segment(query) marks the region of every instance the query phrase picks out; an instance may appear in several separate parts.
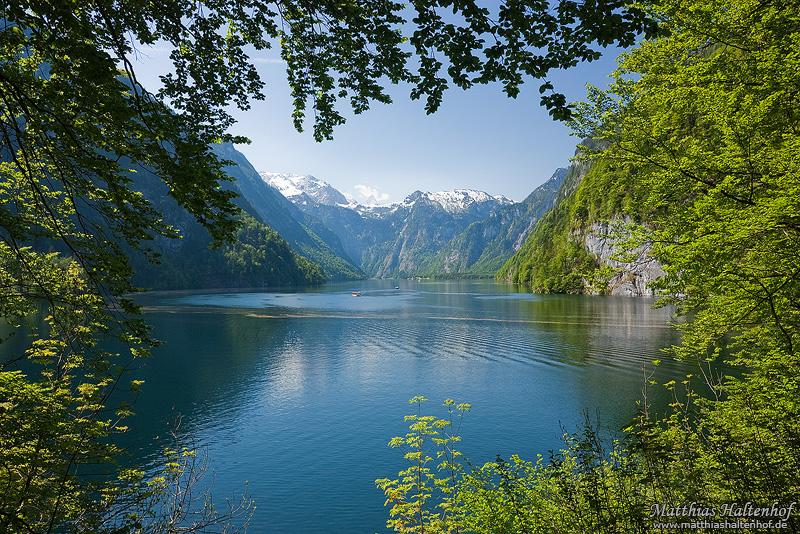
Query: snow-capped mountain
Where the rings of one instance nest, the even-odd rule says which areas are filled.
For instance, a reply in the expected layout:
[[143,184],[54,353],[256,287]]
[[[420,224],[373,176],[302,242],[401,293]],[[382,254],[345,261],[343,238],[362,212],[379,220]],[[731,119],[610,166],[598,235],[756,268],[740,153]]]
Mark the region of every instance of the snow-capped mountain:
[[301,204],[309,199],[319,204],[330,205],[345,205],[349,203],[348,199],[339,191],[326,182],[310,175],[301,175],[285,173],[275,173],[262,171],[258,173],[264,181],[276,189],[287,198],[296,204]]
[[491,195],[485,192],[467,189],[459,189],[451,191],[427,192],[415,191],[400,204],[409,208],[418,202],[428,202],[438,204],[444,211],[454,214],[475,211],[490,211],[504,205],[513,204],[512,200],[500,195]]
[[438,204],[445,211],[451,213],[461,213],[469,211],[477,206],[488,206],[492,208],[515,203],[510,199],[501,195],[491,195],[482,191],[466,189],[458,189],[451,191],[427,192],[416,191],[399,203],[389,204],[379,204],[375,202],[357,203],[323,180],[310,175],[303,175],[262,171],[258,173],[264,181],[276,189],[288,199],[298,205],[304,201],[304,195],[319,204],[346,206],[357,211],[384,214],[400,206],[408,208],[418,202],[429,202]]
[[[311,219],[327,228],[338,238],[348,257],[370,276],[384,277],[407,276],[421,272],[429,266],[442,264],[444,269],[449,269],[452,262],[442,262],[435,258],[445,248],[452,249],[448,244],[474,223],[488,219],[516,203],[506,197],[468,189],[433,192],[416,191],[398,203],[383,205],[348,202],[345,196],[327,183],[311,176],[260,172],[262,180],[277,189],[305,214],[307,225]],[[469,257],[459,263],[468,265],[478,258],[470,259],[476,251],[470,250]],[[514,253],[508,245],[508,254]],[[532,222],[526,220],[525,227]]]

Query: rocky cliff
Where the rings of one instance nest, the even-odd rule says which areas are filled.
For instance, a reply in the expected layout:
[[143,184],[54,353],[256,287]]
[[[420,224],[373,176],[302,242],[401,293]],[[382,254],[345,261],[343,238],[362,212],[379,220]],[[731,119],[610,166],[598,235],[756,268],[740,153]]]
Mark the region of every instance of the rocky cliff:
[[[587,232],[582,236],[583,243],[588,253],[595,257],[600,266],[610,267],[613,271],[604,281],[603,293],[613,295],[651,297],[655,295],[650,283],[665,275],[659,262],[648,255],[651,246],[641,246],[634,250],[630,256],[635,256],[629,261],[620,261],[615,259],[618,251],[615,247],[616,237],[614,221],[609,222],[595,222],[590,225]],[[602,291],[587,283],[588,292],[596,293]],[[624,222],[630,223],[630,218],[623,218]]]
[[639,201],[640,195],[635,183],[626,180],[625,171],[606,165],[593,164],[589,161],[577,161],[570,168],[558,192],[553,208],[541,218],[520,249],[497,273],[497,278],[527,285],[536,291],[560,293],[595,293],[636,296],[653,296],[653,289],[647,285],[663,275],[660,264],[648,256],[648,247],[642,247],[626,255],[624,262],[617,259],[615,227],[619,221],[629,224],[646,224],[649,216]]

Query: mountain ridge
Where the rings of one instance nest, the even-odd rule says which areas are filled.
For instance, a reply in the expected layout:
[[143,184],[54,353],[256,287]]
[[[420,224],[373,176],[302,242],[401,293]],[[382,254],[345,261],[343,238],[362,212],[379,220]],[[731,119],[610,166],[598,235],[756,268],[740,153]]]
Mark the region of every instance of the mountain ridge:
[[376,210],[380,213],[401,207],[411,207],[415,202],[426,201],[437,203],[446,211],[453,213],[467,211],[471,205],[497,202],[511,205],[514,201],[502,195],[492,195],[483,191],[467,188],[459,188],[454,190],[430,192],[417,190],[408,195],[401,202],[387,203],[358,203],[326,182],[312,175],[258,171],[259,176],[269,185],[276,189],[286,198],[296,204],[310,199],[319,204],[346,207],[359,212]]
[[491,276],[519,247],[542,214],[550,208],[566,169],[559,169],[553,176],[519,204],[506,197],[466,188],[433,192],[414,191],[400,202],[380,205],[364,205],[349,200],[346,204],[340,201],[346,196],[325,181],[309,175],[260,172],[262,180],[284,196],[309,218],[317,220],[338,237],[346,253],[368,276],[381,277],[453,275],[457,274]]
[[[644,196],[634,181],[628,179],[628,170],[613,167],[607,162],[576,160],[571,166],[559,190],[552,210],[548,211],[530,233],[522,246],[496,273],[496,278],[529,286],[535,291],[547,293],[583,293],[649,297],[656,295],[650,284],[664,274],[660,264],[649,256],[649,246],[639,246],[624,262],[617,258],[615,244],[627,225],[646,225],[652,214],[646,211],[639,199]],[[594,150],[599,146],[595,141],[585,140],[583,144]]]

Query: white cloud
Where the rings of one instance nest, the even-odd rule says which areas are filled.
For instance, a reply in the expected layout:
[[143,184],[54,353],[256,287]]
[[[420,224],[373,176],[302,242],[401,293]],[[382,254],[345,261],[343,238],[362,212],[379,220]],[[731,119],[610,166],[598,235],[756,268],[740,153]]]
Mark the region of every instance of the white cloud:
[[254,63],[280,64],[287,64],[285,63],[287,62],[282,59],[276,58],[263,58],[258,57],[250,59]]
[[376,189],[362,184],[358,184],[354,186],[358,194],[364,204],[371,204],[375,205],[380,204],[384,204],[388,202],[390,197],[388,193],[381,193]]

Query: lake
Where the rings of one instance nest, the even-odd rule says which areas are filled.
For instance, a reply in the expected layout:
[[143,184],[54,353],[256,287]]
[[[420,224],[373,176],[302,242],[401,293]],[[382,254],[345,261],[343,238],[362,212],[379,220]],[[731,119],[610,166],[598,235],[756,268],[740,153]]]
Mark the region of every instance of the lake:
[[[405,467],[401,452],[388,448],[388,440],[409,431],[402,417],[413,412],[407,400],[421,394],[431,400],[424,405],[428,414],[443,416],[446,397],[473,405],[463,422],[461,449],[474,465],[515,454],[530,460],[560,447],[563,430],[575,431],[585,410],[615,432],[634,417],[643,388],[643,364],[652,373],[654,358],[663,360],[654,377],[662,383],[691,372],[686,365],[670,361],[659,350],[677,341],[677,335],[668,325],[670,309],[651,309],[653,299],[530,294],[515,286],[487,281],[368,281],[326,285],[321,289],[278,292],[160,292],[140,297],[156,337],[167,342],[138,373],[145,381],[126,440],[137,460],[153,458],[168,423],[178,412],[208,455],[218,501],[248,491],[258,506],[248,532],[255,534],[340,533],[371,534],[384,531],[388,512],[374,479],[394,476]],[[662,409],[668,401],[662,387],[648,392],[648,400]]]

